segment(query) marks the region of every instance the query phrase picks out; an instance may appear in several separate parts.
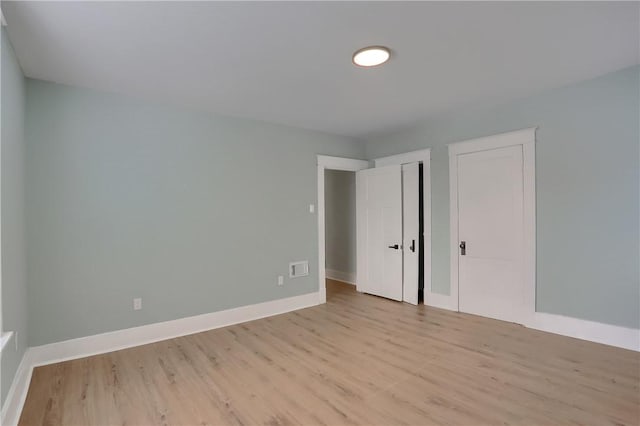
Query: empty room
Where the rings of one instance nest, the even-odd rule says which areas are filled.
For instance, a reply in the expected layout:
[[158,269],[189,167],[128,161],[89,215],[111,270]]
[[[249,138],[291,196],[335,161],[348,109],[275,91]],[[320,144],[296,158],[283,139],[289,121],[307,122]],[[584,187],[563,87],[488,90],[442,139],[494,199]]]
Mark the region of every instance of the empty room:
[[524,425],[640,425],[640,2],[198,1],[1,1],[0,250],[0,425]]

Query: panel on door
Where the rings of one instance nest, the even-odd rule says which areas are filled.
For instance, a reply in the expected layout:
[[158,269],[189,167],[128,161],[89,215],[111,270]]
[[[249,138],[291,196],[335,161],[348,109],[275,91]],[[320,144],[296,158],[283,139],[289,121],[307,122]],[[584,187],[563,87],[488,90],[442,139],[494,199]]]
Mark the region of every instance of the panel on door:
[[522,146],[517,146],[458,155],[458,181],[459,289],[459,311],[518,323],[523,304],[523,196],[523,173]]
[[364,170],[357,172],[356,189],[357,201],[358,279],[359,283],[358,290],[375,295],[401,301],[403,296],[402,281],[402,195],[401,166],[397,165]]
[[419,163],[402,164],[403,227],[403,301],[416,305],[418,304],[419,281]]

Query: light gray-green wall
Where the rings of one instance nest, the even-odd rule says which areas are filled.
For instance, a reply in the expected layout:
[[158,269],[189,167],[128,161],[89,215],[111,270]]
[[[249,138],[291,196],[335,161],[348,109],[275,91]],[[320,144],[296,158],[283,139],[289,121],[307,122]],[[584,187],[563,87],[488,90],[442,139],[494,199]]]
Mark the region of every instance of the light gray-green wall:
[[[362,144],[351,139],[247,120],[215,117],[208,114],[135,100],[127,97],[27,79],[27,230],[29,277],[30,345],[37,345],[318,291],[317,215],[309,213],[309,205],[317,201],[316,153],[359,158],[365,154]],[[310,276],[291,280],[287,275],[288,262],[305,259],[310,261]],[[143,297],[143,311],[132,311],[132,298]],[[277,286],[277,275],[285,275],[285,286]]]
[[354,276],[356,272],[356,218],[355,205],[356,201],[355,188],[355,173],[346,171],[325,170],[325,221],[326,255],[325,260],[326,268]]
[[448,143],[530,127],[538,126],[536,151],[537,229],[537,310],[544,312],[635,328],[640,327],[639,228],[640,67],[632,67],[585,82],[549,91],[501,106],[469,108],[429,119],[400,132],[368,139],[366,147],[368,159],[428,147],[432,147],[432,289],[438,293],[449,294],[449,220]]
[[[317,244],[316,215],[308,213],[308,205],[316,200],[316,153],[364,158],[365,148],[355,140],[253,121],[219,117],[115,95],[27,79],[26,165],[29,343],[36,345],[312,292],[317,286]],[[433,289],[448,293],[448,179],[446,143],[538,125],[537,164],[538,277],[537,302],[540,311],[638,328],[640,313],[638,226],[639,71],[636,67],[497,107],[466,109],[429,120],[398,133],[366,141],[367,159],[432,146],[433,214]],[[276,275],[286,275],[288,261],[309,259],[312,275],[276,286]],[[5,99],[12,100],[3,92],[3,228],[5,220],[5,143]],[[143,311],[132,311],[132,297],[143,297]],[[16,305],[15,311],[23,317],[25,310]],[[5,77],[3,43],[3,90]]]
[[18,350],[15,349],[15,341],[11,341],[1,355],[1,402],[4,403],[18,366],[26,349],[27,333],[27,296],[24,206],[24,159],[25,145],[24,136],[25,90],[25,80],[5,30],[1,29],[1,160],[1,187],[2,301],[2,329],[17,332]]

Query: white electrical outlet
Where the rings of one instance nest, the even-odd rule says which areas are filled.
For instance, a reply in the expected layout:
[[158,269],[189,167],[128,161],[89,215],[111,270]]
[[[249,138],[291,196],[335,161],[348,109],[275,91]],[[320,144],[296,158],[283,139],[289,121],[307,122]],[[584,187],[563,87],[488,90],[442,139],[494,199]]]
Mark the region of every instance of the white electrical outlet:
[[142,298],[134,298],[133,301],[133,309],[136,310],[141,310],[142,308]]
[[315,211],[315,206],[314,204],[310,204],[309,207],[309,211],[310,213],[314,213]]
[[284,283],[284,278],[281,274],[279,277],[278,275],[278,286],[282,286]]

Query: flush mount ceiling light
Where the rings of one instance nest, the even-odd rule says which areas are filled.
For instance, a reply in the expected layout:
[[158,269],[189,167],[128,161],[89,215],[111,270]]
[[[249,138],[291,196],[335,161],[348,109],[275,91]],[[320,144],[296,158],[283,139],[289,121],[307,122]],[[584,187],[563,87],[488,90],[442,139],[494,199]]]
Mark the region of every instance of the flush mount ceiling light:
[[363,67],[372,67],[380,65],[388,61],[390,57],[390,51],[387,47],[381,46],[370,46],[358,50],[354,53],[352,59],[354,64]]

